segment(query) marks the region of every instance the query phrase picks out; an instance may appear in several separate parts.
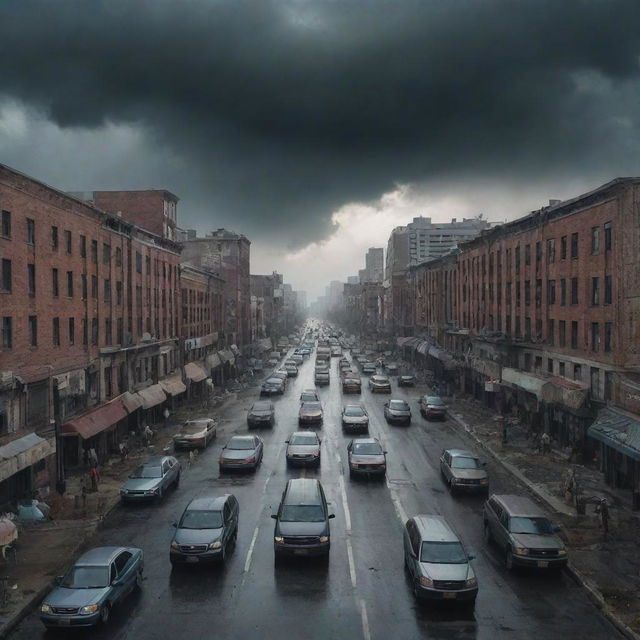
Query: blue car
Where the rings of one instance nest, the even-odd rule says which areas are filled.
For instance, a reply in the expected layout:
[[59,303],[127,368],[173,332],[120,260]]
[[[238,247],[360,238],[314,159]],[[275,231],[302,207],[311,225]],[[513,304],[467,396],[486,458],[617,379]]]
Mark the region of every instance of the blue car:
[[87,627],[108,621],[112,607],[120,602],[135,589],[141,587],[144,561],[142,549],[133,547],[97,547],[83,554],[68,573],[57,580],[58,585],[44,600],[40,608],[40,618],[46,628],[78,627]]
[[134,470],[127,481],[120,490],[121,502],[161,501],[166,492],[172,487],[178,487],[180,480],[181,465],[178,460],[172,456],[153,457]]

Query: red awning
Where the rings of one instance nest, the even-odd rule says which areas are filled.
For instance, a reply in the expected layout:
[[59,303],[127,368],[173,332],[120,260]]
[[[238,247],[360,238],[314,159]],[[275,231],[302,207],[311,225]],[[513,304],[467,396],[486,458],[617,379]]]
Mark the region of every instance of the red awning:
[[68,422],[63,425],[63,435],[78,435],[85,440],[94,436],[125,418],[128,414],[124,405],[120,399],[115,399],[75,419]]

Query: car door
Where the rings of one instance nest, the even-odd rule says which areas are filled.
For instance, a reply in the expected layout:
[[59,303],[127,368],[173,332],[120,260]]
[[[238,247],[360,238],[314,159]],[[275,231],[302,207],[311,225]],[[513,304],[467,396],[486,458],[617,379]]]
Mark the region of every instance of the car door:
[[347,448],[348,458],[348,462],[349,466],[351,465],[351,461],[353,448],[353,441],[351,441],[348,446]]
[[119,584],[118,577],[118,573],[115,561],[111,561],[109,569],[110,575],[110,586],[109,590],[108,597],[110,604],[115,604],[120,600],[122,592],[122,585]]
[[255,437],[254,442],[255,442],[256,450],[256,461],[259,462],[262,460],[263,450],[263,445],[261,440],[257,437]]
[[136,572],[134,569],[133,554],[128,551],[122,551],[115,559],[113,564],[115,565],[117,573],[117,581],[119,585],[119,599],[123,599],[126,595],[132,591],[135,585],[136,576]]
[[227,500],[223,507],[223,519],[224,525],[223,529],[222,542],[223,546],[225,549],[232,535],[233,527],[233,522],[231,509],[229,500]]
[[449,453],[445,451],[442,455],[440,461],[441,469],[444,476],[447,481],[449,481],[451,476],[451,471],[450,466],[451,462],[451,458]]
[[162,467],[162,488],[164,489],[168,488],[171,483],[172,479],[171,466],[170,462],[168,459],[163,462]]

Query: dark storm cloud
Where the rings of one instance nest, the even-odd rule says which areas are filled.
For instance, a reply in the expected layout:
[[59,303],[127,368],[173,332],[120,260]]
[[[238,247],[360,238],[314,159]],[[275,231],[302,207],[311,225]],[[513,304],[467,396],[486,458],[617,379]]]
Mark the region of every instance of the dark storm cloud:
[[[636,0],[532,1],[490,0],[327,2],[240,2],[140,0],[68,1],[5,0],[0,7],[0,55],[4,59],[0,92],[42,110],[63,127],[97,127],[108,121],[138,124],[151,134],[155,142],[183,159],[169,187],[179,194],[191,222],[204,219],[263,236],[285,234],[292,244],[307,241],[326,231],[331,210],[350,200],[371,200],[401,181],[453,182],[466,176],[507,179],[538,178],[557,173],[608,178],[620,173],[638,173],[638,64],[640,49],[640,4]],[[121,167],[129,185],[136,166]]]

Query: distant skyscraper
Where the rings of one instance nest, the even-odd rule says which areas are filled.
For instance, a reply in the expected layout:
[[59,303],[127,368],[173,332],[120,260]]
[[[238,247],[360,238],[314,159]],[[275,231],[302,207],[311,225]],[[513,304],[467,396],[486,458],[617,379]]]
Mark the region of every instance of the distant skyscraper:
[[365,256],[365,260],[366,282],[382,282],[384,275],[384,248],[370,248]]

